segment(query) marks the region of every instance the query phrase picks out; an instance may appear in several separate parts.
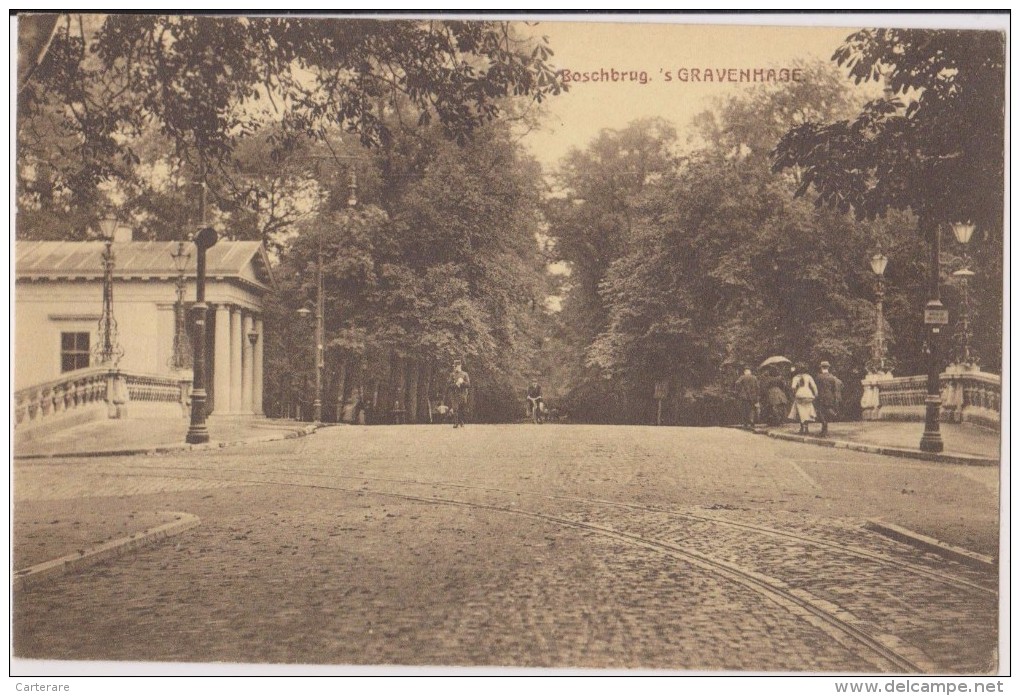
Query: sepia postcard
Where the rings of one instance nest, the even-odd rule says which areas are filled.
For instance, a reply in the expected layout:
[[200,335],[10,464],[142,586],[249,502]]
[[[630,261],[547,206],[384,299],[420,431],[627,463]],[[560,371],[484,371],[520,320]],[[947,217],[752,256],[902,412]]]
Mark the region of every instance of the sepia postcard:
[[1009,481],[1000,428],[1009,365],[1004,348],[1008,14],[808,15],[101,14],[14,13],[13,117],[11,670],[20,690],[60,690],[72,675],[530,674],[827,675],[839,690],[938,691],[934,676],[955,674],[970,691],[1000,691],[1009,663]]

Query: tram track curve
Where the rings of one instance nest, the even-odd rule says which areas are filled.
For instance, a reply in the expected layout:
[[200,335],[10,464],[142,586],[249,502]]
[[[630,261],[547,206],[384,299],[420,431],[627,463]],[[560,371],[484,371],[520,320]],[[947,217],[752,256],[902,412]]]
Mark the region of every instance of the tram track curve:
[[[250,485],[270,485],[327,490],[359,495],[365,494],[414,502],[482,510],[528,518],[562,527],[580,530],[679,560],[750,590],[779,606],[797,618],[806,621],[838,643],[881,670],[903,673],[925,673],[937,668],[922,652],[912,649],[905,656],[903,644],[885,635],[877,637],[859,626],[859,621],[848,613],[801,590],[792,590],[782,581],[672,543],[593,523],[517,507],[437,496],[378,490],[365,487],[349,487],[330,483],[277,479],[272,476],[252,477],[248,470],[245,477],[205,477],[216,481]],[[516,494],[524,492],[486,487],[458,486]],[[167,474],[175,467],[161,467],[160,478],[184,478]],[[420,485],[445,486],[442,482],[398,481],[403,484],[416,483]],[[283,475],[298,473],[294,470],[274,470],[260,473]],[[125,476],[156,476],[152,474],[130,473],[120,470],[114,475]],[[344,476],[351,479],[373,479],[363,476]],[[299,476],[311,476],[306,471]],[[380,479],[393,483],[393,479]]]
[[[908,573],[957,589],[994,597],[998,596],[997,589],[968,579],[948,574],[872,551],[779,529],[685,511],[672,510],[659,506],[652,506],[626,502],[584,497],[442,481],[332,473],[318,473],[290,468],[262,469],[262,474],[295,475],[316,478],[343,479],[382,482],[390,484],[441,487],[510,495],[521,495],[549,500],[618,508],[659,514],[748,531],[774,538],[809,544],[854,557],[898,568]],[[204,467],[165,467],[161,466],[160,470],[173,469],[208,472]],[[249,470],[232,468],[220,468],[216,471],[248,474]],[[284,483],[276,481],[259,481],[263,483]],[[118,467],[117,472],[123,474],[123,469]]]

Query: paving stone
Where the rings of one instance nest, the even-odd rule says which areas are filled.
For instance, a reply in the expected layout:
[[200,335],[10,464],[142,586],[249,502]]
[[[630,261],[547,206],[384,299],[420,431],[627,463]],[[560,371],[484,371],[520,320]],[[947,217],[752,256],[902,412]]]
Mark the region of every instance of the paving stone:
[[[875,535],[862,527],[867,516],[914,520],[915,506],[925,507],[930,526],[996,539],[995,496],[951,466],[933,466],[862,453],[822,451],[725,429],[552,426],[514,426],[334,428],[306,438],[212,452],[15,465],[15,529],[84,508],[116,520],[133,510],[190,512],[203,523],[172,541],[14,594],[14,652],[19,658],[554,667],[847,672],[899,671],[794,601],[844,619],[932,672],[989,672],[997,638],[995,594],[938,581],[938,574],[994,589],[996,578]],[[906,499],[895,487],[912,480],[916,495]]]

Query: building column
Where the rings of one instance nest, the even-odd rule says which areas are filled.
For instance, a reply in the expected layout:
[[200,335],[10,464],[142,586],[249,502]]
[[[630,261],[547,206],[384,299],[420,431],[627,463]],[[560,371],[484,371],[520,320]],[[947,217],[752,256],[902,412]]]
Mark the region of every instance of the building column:
[[243,318],[242,327],[242,395],[240,412],[247,414],[253,413],[253,361],[254,350],[250,338],[254,325],[253,316],[246,312]]
[[230,344],[231,340],[231,312],[229,306],[221,303],[216,307],[215,324],[213,389],[214,401],[214,414],[223,414],[230,412],[231,374]]
[[234,307],[231,312],[230,367],[230,392],[229,409],[230,413],[238,413],[242,411],[242,348],[244,339],[242,331],[242,310]]
[[156,358],[159,371],[170,370],[173,364],[176,317],[174,304],[157,304],[157,336],[158,346]]
[[264,347],[264,324],[261,316],[255,318],[254,329],[258,336],[254,351],[253,370],[253,412],[257,415],[264,415],[263,394],[263,369]]

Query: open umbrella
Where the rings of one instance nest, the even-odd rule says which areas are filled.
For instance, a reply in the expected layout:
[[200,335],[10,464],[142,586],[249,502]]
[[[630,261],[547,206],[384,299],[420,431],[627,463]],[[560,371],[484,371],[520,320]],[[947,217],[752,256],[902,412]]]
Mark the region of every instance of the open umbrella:
[[767,366],[781,364],[792,364],[792,361],[787,358],[783,356],[772,356],[763,361],[759,367],[763,368]]

